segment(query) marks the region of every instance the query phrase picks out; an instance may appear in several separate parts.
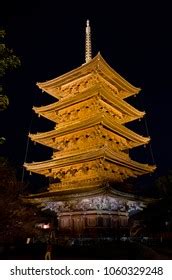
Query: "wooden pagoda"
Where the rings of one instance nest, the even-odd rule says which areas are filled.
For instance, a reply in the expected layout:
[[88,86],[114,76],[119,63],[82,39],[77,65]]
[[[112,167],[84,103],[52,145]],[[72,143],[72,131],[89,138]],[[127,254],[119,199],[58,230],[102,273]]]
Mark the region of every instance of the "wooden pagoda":
[[[99,53],[92,59],[91,54],[90,26],[87,20],[86,35],[86,52],[85,63],[79,67],[61,76],[51,80],[36,84],[40,89],[50,95],[56,98],[58,102],[45,106],[32,108],[36,114],[54,122],[55,126],[53,130],[41,133],[31,134],[29,136],[33,141],[52,148],[53,152],[52,158],[46,161],[29,163],[23,164],[28,171],[37,173],[45,176],[51,178],[47,192],[41,193],[27,197],[27,201],[38,204],[43,209],[49,209],[57,213],[59,232],[67,234],[81,235],[82,234],[115,233],[114,229],[125,228],[127,225],[129,211],[133,209],[141,209],[145,204],[142,198],[137,198],[133,195],[126,192],[122,186],[125,182],[127,178],[140,176],[155,171],[155,166],[137,162],[131,159],[129,155],[129,150],[135,147],[147,144],[150,139],[142,136],[129,129],[124,124],[141,118],[146,114],[134,108],[126,102],[126,98],[139,93],[140,89],[133,86],[123,78],[109,66]],[[119,183],[121,190],[115,188]]]

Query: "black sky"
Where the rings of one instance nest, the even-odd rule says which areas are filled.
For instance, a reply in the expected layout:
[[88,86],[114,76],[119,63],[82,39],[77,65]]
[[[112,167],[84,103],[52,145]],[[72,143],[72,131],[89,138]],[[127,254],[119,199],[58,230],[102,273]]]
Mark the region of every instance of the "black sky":
[[[79,4],[74,1],[45,1],[29,1],[11,6],[10,10],[6,8],[1,18],[1,24],[6,29],[7,37],[7,43],[21,59],[21,68],[7,76],[8,84],[7,88],[10,99],[10,105],[7,111],[1,114],[3,133],[7,139],[2,152],[7,153],[10,158],[21,166],[24,160],[27,137],[28,131],[45,130],[44,125],[47,121],[39,120],[32,113],[32,105],[40,105],[50,101],[36,86],[36,82],[48,80],[75,68],[84,62],[85,26],[86,18],[90,19],[92,31],[92,41],[93,55],[100,51],[105,60],[120,74],[132,84],[142,88],[141,93],[135,98],[128,99],[128,101],[147,113],[146,118],[156,165],[161,174],[172,167],[171,104],[171,81],[172,47],[171,39],[172,29],[172,19],[168,2],[148,1],[83,1]],[[30,144],[28,159],[33,160],[38,157],[44,158],[44,148]],[[138,150],[143,160],[151,162],[150,152],[149,148]],[[146,135],[145,124],[141,121],[138,128],[141,134]],[[31,129],[29,129],[32,114],[33,115]]]

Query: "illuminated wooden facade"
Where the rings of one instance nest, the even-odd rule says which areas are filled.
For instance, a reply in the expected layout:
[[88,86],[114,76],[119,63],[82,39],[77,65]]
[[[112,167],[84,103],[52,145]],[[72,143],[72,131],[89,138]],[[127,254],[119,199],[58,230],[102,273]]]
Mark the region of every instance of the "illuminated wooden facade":
[[102,216],[102,221],[103,227],[117,228],[119,224],[126,226],[128,213],[127,209],[134,207],[142,207],[143,201],[135,202],[135,196],[125,194],[121,188],[121,192],[114,190],[114,184],[125,182],[127,178],[140,176],[154,171],[155,167],[134,161],[130,158],[129,153],[130,149],[138,146],[147,144],[150,139],[142,136],[127,128],[125,124],[134,120],[141,119],[145,113],[138,110],[127,103],[126,98],[139,93],[140,89],[133,86],[129,83],[108,65],[99,53],[93,59],[87,56],[86,63],[75,69],[63,75],[52,80],[36,84],[42,91],[57,98],[57,102],[46,106],[38,107],[33,108],[35,113],[54,122],[55,128],[51,131],[29,135],[32,141],[39,143],[52,148],[53,152],[52,158],[46,161],[41,162],[25,163],[25,166],[28,171],[37,173],[51,178],[51,182],[46,193],[31,196],[28,198],[33,203],[37,203],[45,209],[49,208],[57,213],[61,230],[79,232],[83,232],[87,228],[96,228],[100,222]]

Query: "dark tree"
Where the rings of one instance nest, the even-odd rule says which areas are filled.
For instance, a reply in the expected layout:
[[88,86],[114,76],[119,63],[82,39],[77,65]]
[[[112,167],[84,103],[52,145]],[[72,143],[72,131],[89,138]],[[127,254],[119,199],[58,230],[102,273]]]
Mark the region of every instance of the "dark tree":
[[5,31],[1,29],[0,30],[0,110],[5,110],[8,105],[9,101],[4,89],[4,77],[7,72],[8,71],[18,67],[20,65],[20,61],[18,57],[15,54],[14,56],[13,50],[8,48],[5,43]]
[[[5,83],[4,78],[7,72],[8,71],[18,67],[20,65],[20,61],[18,57],[14,55],[13,50],[8,48],[5,43],[5,31],[1,29],[0,30],[0,111],[2,111],[6,109],[9,103],[9,100],[5,91]],[[5,140],[5,138],[4,137],[0,137],[0,144],[3,144]]]
[[[20,238],[32,233],[32,223],[33,219],[35,224],[35,220],[36,212],[32,209],[28,209],[28,207],[24,206],[21,201],[19,197],[21,190],[23,186],[20,181],[17,180],[15,169],[10,163],[7,159],[1,158],[0,159],[0,205],[0,239],[1,243],[6,243],[4,242],[10,243]],[[29,222],[29,227],[27,226]]]
[[[12,165],[8,159],[4,157],[0,157],[0,243],[9,243],[14,242],[18,239],[22,240],[28,236],[32,236],[36,234],[35,224],[39,219],[37,208],[29,206],[23,205],[22,201],[20,198],[21,190],[26,187],[17,179],[15,167]],[[5,79],[7,72],[16,68],[20,65],[20,61],[18,57],[14,55],[13,50],[8,48],[5,43],[5,31],[0,28],[0,112],[6,109],[9,103],[9,102],[5,88],[6,88]],[[5,137],[0,137],[0,145],[5,141]]]

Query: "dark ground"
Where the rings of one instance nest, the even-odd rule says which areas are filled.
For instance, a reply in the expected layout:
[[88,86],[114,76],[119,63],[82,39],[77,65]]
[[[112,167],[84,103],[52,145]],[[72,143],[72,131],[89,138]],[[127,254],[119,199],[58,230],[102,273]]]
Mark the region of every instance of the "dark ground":
[[[91,259],[96,260],[96,259],[105,260],[114,260],[112,259],[121,260],[134,260],[132,259],[141,260],[147,260],[145,259],[157,260],[172,259],[172,246],[168,244],[156,244],[149,246],[149,245],[137,242],[121,241],[116,242],[107,242],[93,245],[95,244],[76,245],[69,247],[60,246],[54,245],[53,250],[52,259],[62,260],[83,259],[87,260]],[[0,259],[9,260],[29,260],[44,259],[46,250],[46,244],[41,243],[39,244],[25,245],[14,247],[16,246],[11,246],[1,247],[0,254]]]

